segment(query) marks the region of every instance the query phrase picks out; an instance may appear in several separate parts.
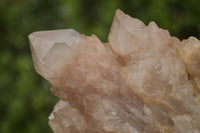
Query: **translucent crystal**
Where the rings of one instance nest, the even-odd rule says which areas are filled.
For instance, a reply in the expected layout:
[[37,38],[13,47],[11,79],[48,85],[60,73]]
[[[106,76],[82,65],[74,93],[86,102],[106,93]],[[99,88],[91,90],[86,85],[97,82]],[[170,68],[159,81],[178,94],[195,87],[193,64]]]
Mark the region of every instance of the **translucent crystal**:
[[169,32],[158,27],[154,22],[150,22],[147,27],[138,19],[132,18],[121,11],[117,9],[109,36],[109,42],[104,44],[94,35],[90,37],[82,35],[72,29],[66,30],[43,31],[30,34],[29,37],[35,70],[53,85],[50,89],[53,94],[61,98],[54,108],[53,112],[49,117],[49,123],[55,133],[200,133],[200,45],[200,41],[193,37],[186,40],[180,41],[175,37],[170,36]]

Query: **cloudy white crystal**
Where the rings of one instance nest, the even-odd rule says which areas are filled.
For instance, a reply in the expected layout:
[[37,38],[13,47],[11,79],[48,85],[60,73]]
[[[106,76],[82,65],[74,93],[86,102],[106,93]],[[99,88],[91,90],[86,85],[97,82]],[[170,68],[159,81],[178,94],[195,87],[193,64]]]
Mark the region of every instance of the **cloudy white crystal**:
[[158,27],[154,22],[150,22],[147,27],[138,19],[132,18],[121,11],[117,9],[109,36],[109,42],[104,44],[94,35],[90,37],[82,35],[72,29],[66,30],[46,31],[31,33],[29,37],[34,64],[36,71],[52,83],[51,92],[55,95],[61,98],[49,118],[50,125],[55,133],[152,133],[200,133],[200,81],[200,41],[193,37],[183,41],[179,41],[179,39],[170,36],[169,32]]

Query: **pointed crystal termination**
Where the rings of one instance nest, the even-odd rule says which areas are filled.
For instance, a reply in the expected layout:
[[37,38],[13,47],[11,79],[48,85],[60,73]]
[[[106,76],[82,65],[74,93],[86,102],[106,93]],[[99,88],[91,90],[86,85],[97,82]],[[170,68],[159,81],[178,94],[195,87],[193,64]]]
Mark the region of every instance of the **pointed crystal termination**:
[[[76,45],[79,40],[80,34],[74,30],[72,29],[69,29],[65,30],[59,30],[49,31],[35,32],[29,35],[29,38],[34,65],[36,71],[48,80],[52,80],[51,79],[56,77],[56,74],[62,66],[64,61],[66,58],[67,54],[69,54],[71,49]],[[59,56],[59,61],[58,59]]]
[[138,19],[132,18],[121,11],[117,9],[113,22],[109,36],[109,42],[104,44],[94,35],[90,37],[82,35],[75,31],[70,29],[66,30],[44,31],[32,33],[29,37],[34,65],[37,72],[49,81],[53,85],[50,89],[53,94],[61,98],[61,100],[55,106],[53,111],[49,117],[49,124],[55,133],[200,133],[200,41],[191,36],[188,40],[179,41],[177,37],[171,37],[168,31],[160,28],[152,21],[147,27]]

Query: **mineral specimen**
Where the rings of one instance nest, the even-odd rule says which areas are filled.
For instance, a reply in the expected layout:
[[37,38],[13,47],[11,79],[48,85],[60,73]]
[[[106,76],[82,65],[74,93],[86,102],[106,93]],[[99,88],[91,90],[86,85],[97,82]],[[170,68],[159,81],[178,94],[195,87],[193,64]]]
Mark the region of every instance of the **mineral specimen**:
[[180,41],[175,37],[170,36],[169,32],[158,27],[154,22],[150,22],[147,27],[140,20],[132,18],[121,11],[117,9],[109,36],[109,42],[104,44],[94,35],[89,37],[81,34],[71,29],[63,30],[47,31],[35,32],[29,35],[31,50],[35,69],[41,75],[49,81],[52,85],[50,89],[53,94],[61,98],[54,108],[49,118],[50,125],[55,133],[200,133],[200,41],[193,37],[191,37],[187,40]]

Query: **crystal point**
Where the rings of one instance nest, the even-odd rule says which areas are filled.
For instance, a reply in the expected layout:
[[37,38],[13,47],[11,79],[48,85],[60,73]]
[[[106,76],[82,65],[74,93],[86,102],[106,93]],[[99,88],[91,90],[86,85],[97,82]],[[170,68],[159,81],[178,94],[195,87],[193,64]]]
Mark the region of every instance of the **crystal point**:
[[[79,39],[80,35],[79,33],[72,29],[68,29],[66,30],[61,30],[45,31],[35,32],[29,35],[29,39],[31,48],[32,55],[34,63],[34,66],[37,72],[47,79],[50,80],[55,77],[57,72],[59,71],[60,67],[62,67],[62,63],[61,62],[65,60],[67,54],[71,53],[66,51],[70,51],[71,47],[77,43]],[[59,56],[59,60],[57,59]]]
[[170,35],[169,32],[158,27],[155,22],[151,22],[146,26],[138,19],[132,18],[121,11],[117,9],[108,38],[109,42],[104,44],[94,35],[90,36],[85,36],[73,30],[62,30],[35,32],[29,35],[30,44],[33,58],[34,66],[37,72],[49,81],[53,85],[50,89],[52,93],[61,99],[55,106],[53,111],[49,117],[49,124],[55,133],[152,133],[200,133],[200,41],[194,37],[181,41],[177,38]]

